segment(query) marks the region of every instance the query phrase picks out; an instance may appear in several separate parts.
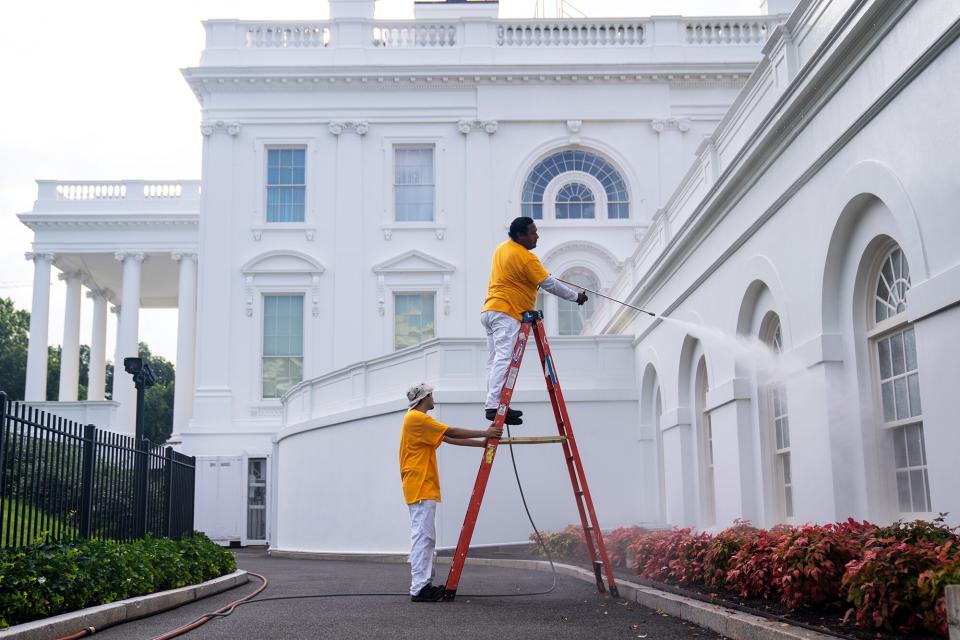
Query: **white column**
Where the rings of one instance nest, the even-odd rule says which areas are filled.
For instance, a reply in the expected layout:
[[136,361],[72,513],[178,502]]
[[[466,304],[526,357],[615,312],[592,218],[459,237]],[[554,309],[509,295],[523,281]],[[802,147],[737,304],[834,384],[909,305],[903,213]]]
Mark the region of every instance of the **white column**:
[[57,277],[66,283],[65,309],[63,335],[61,346],[61,357],[58,401],[76,401],[78,397],[79,371],[79,359],[81,296],[82,273],[77,272],[62,273]]
[[124,371],[123,362],[124,358],[138,356],[138,328],[141,282],[141,265],[144,259],[144,254],[139,252],[117,252],[114,257],[122,263],[122,284],[121,301],[122,313],[119,319],[117,334],[117,360],[114,368],[113,399],[121,404],[117,414],[118,418],[115,430],[133,435],[134,429],[136,392],[131,376]]
[[[491,137],[498,129],[497,121],[477,121],[463,120],[458,122],[458,129],[465,137],[464,196],[463,205],[465,213],[465,239],[464,256],[465,297],[470,303],[468,307],[471,311],[479,310],[486,295],[490,272],[490,261],[494,247],[507,238],[503,224],[490,213],[495,210],[492,203],[493,166]],[[481,325],[479,312],[468,312],[465,318],[465,325],[462,330],[465,336],[484,336],[484,331]]]
[[107,315],[107,300],[104,292],[99,290],[92,290],[86,295],[93,300],[92,332],[91,336],[87,399],[91,401],[103,401],[105,396],[105,358]]
[[48,356],[49,293],[50,289],[50,267],[55,255],[51,253],[25,253],[26,259],[34,261],[34,276],[26,379],[25,399],[29,401],[46,401],[46,391]]
[[363,253],[357,249],[357,239],[363,237],[363,155],[362,138],[368,130],[367,122],[330,123],[329,131],[338,137],[337,150],[337,168],[334,225],[335,242],[333,275],[334,283],[334,298],[337,302],[333,329],[330,333],[330,338],[333,342],[333,368],[342,367],[363,359],[362,341],[358,339],[356,314],[362,307],[365,270],[363,260]]
[[179,262],[178,317],[176,376],[173,422],[173,433],[180,433],[187,424],[192,415],[194,388],[195,337],[196,319],[197,261],[197,253],[178,253],[171,254],[172,259]]

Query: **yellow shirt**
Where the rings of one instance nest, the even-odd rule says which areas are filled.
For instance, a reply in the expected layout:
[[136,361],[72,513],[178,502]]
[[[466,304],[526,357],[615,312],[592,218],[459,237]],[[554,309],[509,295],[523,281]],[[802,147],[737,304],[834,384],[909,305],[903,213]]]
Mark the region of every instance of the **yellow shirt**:
[[435,450],[442,442],[448,426],[434,419],[424,412],[410,409],[405,416],[402,428],[399,454],[402,483],[405,500],[409,504],[428,499],[440,501],[439,477]]
[[549,276],[536,255],[511,238],[499,245],[493,254],[491,272],[488,288],[488,294],[481,311],[499,311],[521,321],[523,311],[532,310],[536,302],[537,286]]

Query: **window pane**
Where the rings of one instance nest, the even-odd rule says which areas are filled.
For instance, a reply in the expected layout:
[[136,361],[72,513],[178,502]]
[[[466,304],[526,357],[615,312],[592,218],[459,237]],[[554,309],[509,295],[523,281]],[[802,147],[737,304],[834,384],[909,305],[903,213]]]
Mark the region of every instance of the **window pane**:
[[789,453],[781,454],[783,474],[783,480],[785,484],[792,484],[791,462]]
[[881,379],[889,379],[892,375],[892,367],[890,359],[890,350],[889,339],[885,338],[877,342],[878,348],[878,355]]
[[907,450],[905,432],[903,428],[893,429],[892,434],[894,446],[895,460],[895,468],[900,469],[907,467]]
[[883,410],[884,416],[884,421],[889,422],[896,420],[894,405],[894,401],[893,382],[886,382],[881,385]]
[[412,346],[435,337],[434,324],[434,294],[395,294],[395,348],[400,349]]
[[784,493],[785,503],[785,517],[792,518],[794,514],[792,496],[792,487],[787,486]]
[[913,511],[911,503],[911,496],[909,476],[909,472],[901,471],[897,473],[897,480],[898,502],[900,512],[909,512]]
[[910,470],[910,483],[912,498],[912,511],[919,512],[928,512],[930,509],[930,504],[926,482],[926,478],[927,474],[926,469]]
[[905,369],[903,337],[902,332],[890,337],[892,350],[891,348],[893,371],[894,375],[898,375],[904,373]]
[[910,408],[910,417],[920,416],[922,413],[922,409],[919,390],[919,378],[918,374],[912,374],[907,377],[908,384]]
[[783,443],[783,448],[789,448],[790,446],[789,425],[788,418],[785,417],[781,419],[781,428]]
[[894,385],[896,405],[896,415],[898,420],[909,418],[909,412],[907,396],[907,384],[905,378],[894,379]]
[[905,428],[905,434],[907,453],[907,460],[908,466],[914,467],[924,465],[925,456],[923,451],[922,432],[922,425],[912,425]]
[[909,328],[904,334],[906,361],[906,367],[907,371],[911,371],[917,369],[917,363],[915,337],[915,332],[913,328]]
[[303,295],[288,296],[270,295],[264,297],[263,316],[263,382],[262,389],[263,397],[278,397],[295,384],[302,380],[303,326]]

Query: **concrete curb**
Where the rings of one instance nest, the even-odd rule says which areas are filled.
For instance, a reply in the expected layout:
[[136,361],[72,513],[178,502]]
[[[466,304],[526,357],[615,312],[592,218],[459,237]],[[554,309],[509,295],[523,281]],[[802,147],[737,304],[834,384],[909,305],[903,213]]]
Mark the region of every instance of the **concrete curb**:
[[[690,598],[662,591],[620,579],[615,579],[622,598],[714,631],[734,640],[835,640],[836,636],[817,632],[783,623]],[[547,573],[551,571],[549,562],[543,561],[477,558],[467,558],[467,564],[533,570]],[[577,578],[592,584],[596,582],[594,573],[585,569],[554,562],[558,574]],[[451,557],[436,558],[438,563],[450,564]]]
[[98,631],[111,626],[171,609],[193,601],[220,593],[246,583],[250,579],[246,571],[239,570],[233,573],[199,584],[118,601],[17,625],[0,632],[0,640],[54,640],[91,627]]
[[271,549],[267,551],[270,557],[298,559],[307,559],[329,561],[350,561],[401,564],[408,562],[408,554],[345,553],[316,552],[276,549]]

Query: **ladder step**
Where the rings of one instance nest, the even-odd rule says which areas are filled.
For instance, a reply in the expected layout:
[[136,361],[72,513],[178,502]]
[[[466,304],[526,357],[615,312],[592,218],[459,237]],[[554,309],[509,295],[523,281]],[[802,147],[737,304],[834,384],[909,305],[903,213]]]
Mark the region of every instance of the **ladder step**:
[[566,436],[530,436],[528,437],[520,437],[504,438],[500,440],[500,444],[514,444],[518,445],[523,444],[535,444],[558,443],[564,442],[567,439]]

